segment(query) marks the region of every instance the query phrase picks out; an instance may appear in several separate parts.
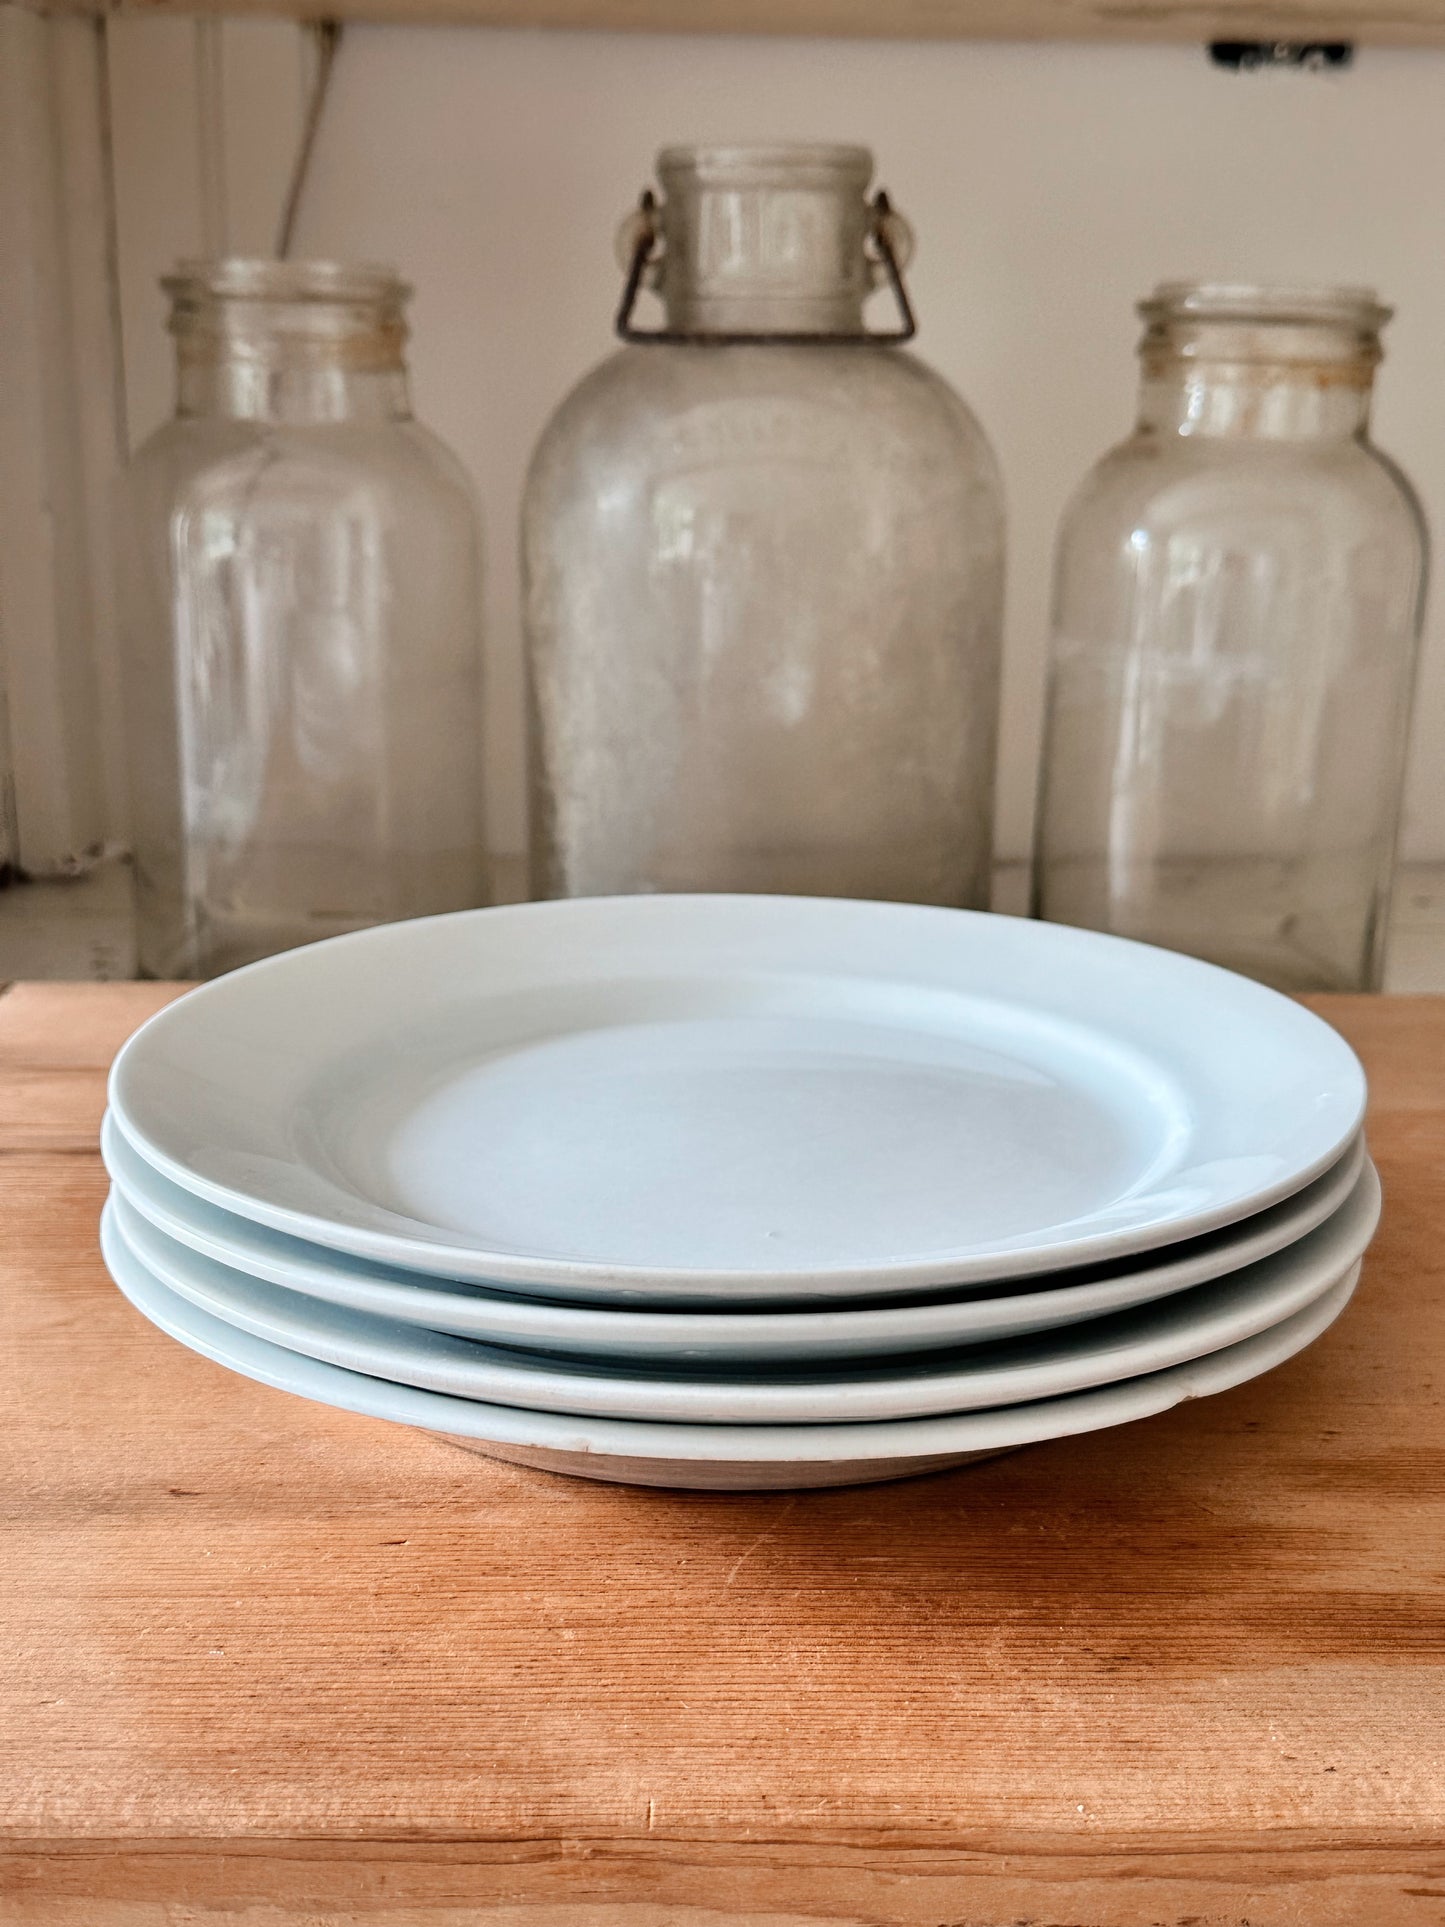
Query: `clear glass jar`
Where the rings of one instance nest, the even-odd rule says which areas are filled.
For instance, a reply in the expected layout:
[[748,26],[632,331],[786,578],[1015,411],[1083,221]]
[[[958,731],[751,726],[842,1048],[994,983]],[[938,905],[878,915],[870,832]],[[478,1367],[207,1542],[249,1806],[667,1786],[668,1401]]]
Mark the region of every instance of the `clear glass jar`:
[[883,275],[879,245],[906,248],[906,228],[865,196],[873,161],[861,147],[671,148],[660,156],[659,260],[654,271],[672,338],[624,346],[566,398],[541,439],[528,479],[522,532],[532,701],[534,887],[549,895],[700,889],[812,893],[985,905],[989,884],[1004,522],[995,460],[973,415],[945,382],[906,352],[864,334],[864,298]]
[[1290,991],[1379,987],[1423,595],[1427,533],[1410,483],[1367,437],[1371,391],[1385,311],[1368,290],[1297,290],[1169,284],[1143,303],[1142,398],[1137,430],[1089,475],[1062,523],[1056,559],[1052,652],[1035,871],[1035,913],[1188,951]]
[[142,974],[161,977],[209,976],[278,950],[366,925],[486,901],[486,866],[480,816],[480,668],[478,544],[470,491],[457,461],[411,417],[403,352],[406,289],[388,269],[226,259],[182,266],[167,280],[178,359],[178,413],[136,454],[122,490],[125,683]]

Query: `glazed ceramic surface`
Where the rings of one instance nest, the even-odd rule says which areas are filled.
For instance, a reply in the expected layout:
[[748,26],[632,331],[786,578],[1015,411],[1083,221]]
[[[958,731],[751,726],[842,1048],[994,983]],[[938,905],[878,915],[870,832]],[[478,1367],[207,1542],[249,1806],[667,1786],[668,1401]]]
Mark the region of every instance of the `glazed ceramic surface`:
[[899,1294],[1028,1274],[1140,1252],[1232,1223],[1299,1190],[1341,1156],[1361,1124],[1366,1086],[1355,1056],[1327,1025],[1275,993],[1185,957],[1062,926],[912,905],[779,898],[654,896],[533,904],[388,926],[290,952],[210,983],[160,1012],[122,1050],[111,1075],[110,1102],[124,1135],[161,1173],[208,1201],[282,1231],[370,1260],[562,1297],[724,1303]]
[[108,1222],[102,1229],[106,1261],[123,1292],[143,1315],[192,1349],[245,1376],[319,1402],[445,1434],[501,1456],[607,1480],[726,1489],[854,1483],[900,1477],[1040,1440],[1080,1434],[1158,1413],[1188,1399],[1218,1393],[1255,1377],[1302,1350],[1340,1314],[1354,1289],[1358,1267],[1312,1304],[1267,1332],[1185,1365],[1068,1397],[983,1412],[881,1424],[725,1427],[577,1418],[475,1402],[372,1379],[283,1349],[226,1324],[167,1289],[136,1259]]
[[1103,1276],[1072,1272],[1028,1280],[1023,1290],[984,1285],[961,1288],[968,1295],[932,1301],[811,1310],[677,1311],[641,1306],[614,1308],[531,1299],[377,1266],[284,1235],[207,1203],[169,1181],[139,1156],[108,1117],[102,1127],[102,1153],[118,1193],[156,1228],[192,1250],[257,1278],[327,1302],[441,1332],[589,1358],[637,1358],[695,1366],[733,1361],[774,1362],[884,1355],[1000,1339],[1060,1327],[1166,1296],[1251,1264],[1297,1241],[1344,1203],[1366,1160],[1362,1136],[1326,1174],[1293,1197],[1237,1225],[1142,1259],[1120,1260]]
[[267,1340],[348,1369],[464,1398],[550,1411],[647,1420],[734,1424],[882,1421],[987,1408],[1066,1394],[1173,1366],[1255,1335],[1301,1310],[1337,1282],[1360,1258],[1379,1218],[1379,1185],[1371,1166],[1342,1210],[1294,1246],[1260,1263],[1162,1302],[1038,1337],[863,1366],[844,1364],[805,1373],[733,1366],[729,1372],[683,1373],[669,1366],[559,1360],[542,1352],[507,1349],[393,1323],[290,1293],[209,1260],[165,1237],[116,1195],[107,1207],[117,1233],[159,1282],[216,1316]]

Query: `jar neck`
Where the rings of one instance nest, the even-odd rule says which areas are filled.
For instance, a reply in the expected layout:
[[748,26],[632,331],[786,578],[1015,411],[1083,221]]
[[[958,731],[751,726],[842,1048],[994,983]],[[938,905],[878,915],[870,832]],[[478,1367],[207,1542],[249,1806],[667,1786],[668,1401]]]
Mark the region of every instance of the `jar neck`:
[[282,359],[228,356],[204,360],[182,360],[177,367],[177,419],[233,419],[299,425],[382,422],[410,419],[411,411],[405,368],[360,371],[337,365],[286,365]]
[[1362,437],[1367,432],[1374,373],[1380,358],[1379,331],[1387,315],[1367,289],[1297,290],[1187,284],[1164,286],[1139,307],[1147,325],[1140,346],[1142,377],[1139,426],[1147,432],[1193,438],[1268,441],[1327,441]]
[[870,216],[865,193],[872,173],[872,156],[862,147],[821,145],[666,149],[658,158],[658,175],[664,194],[660,223],[664,246],[658,282],[670,328],[689,334],[862,334],[863,307],[872,282],[866,245]]
[[180,419],[214,418],[312,425],[405,419],[411,414],[403,350],[406,333],[402,310],[407,291],[390,271],[330,264],[230,260],[186,266],[164,283],[172,297],[171,327],[177,350],[177,409]]
[[1140,388],[1138,426],[1143,432],[1191,438],[1266,441],[1326,441],[1364,437],[1368,430],[1372,389],[1369,380],[1350,381],[1325,371],[1296,368],[1269,369],[1227,362],[1187,361],[1146,366]]

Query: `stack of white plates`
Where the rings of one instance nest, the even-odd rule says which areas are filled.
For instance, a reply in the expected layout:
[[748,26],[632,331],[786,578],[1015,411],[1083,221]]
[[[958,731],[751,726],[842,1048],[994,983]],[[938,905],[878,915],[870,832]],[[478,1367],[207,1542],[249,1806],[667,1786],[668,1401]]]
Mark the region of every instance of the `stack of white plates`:
[[1178,955],[1059,926],[913,906],[769,897],[647,897],[529,905],[386,926],[284,954],[206,985],[165,1009],[128,1041],[113,1070],[103,1148],[113,1184],[101,1235],[110,1272],[136,1307],[183,1343],[248,1376],[325,1403],[433,1430],[496,1456],[605,1479],[706,1487],[818,1485],[895,1477],[1139,1417],[1249,1380],[1305,1347],[1346,1305],[1379,1213],[1379,1187],[1361,1137],[1365,1078],[1343,1040],[1299,1005],[1243,979]]

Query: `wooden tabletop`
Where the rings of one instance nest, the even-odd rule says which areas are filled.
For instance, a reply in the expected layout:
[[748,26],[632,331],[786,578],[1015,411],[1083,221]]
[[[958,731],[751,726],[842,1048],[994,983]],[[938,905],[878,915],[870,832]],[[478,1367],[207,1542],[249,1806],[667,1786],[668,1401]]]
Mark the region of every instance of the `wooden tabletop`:
[[910,1483],[791,1495],[694,1494],[608,1487],[492,1464],[437,1439],[303,1402],[230,1375],[148,1327],[110,1285],[95,1249],[105,1183],[95,1148],[106,1064],[129,1029],[173,992],[153,985],[16,986],[0,997],[1,1372],[0,1921],[25,1927],[330,1927],[696,1927],[906,1923],[911,1927],[1393,1927],[1445,1920],[1445,999],[1320,999],[1317,1007],[1361,1050],[1372,1079],[1371,1143],[1386,1185],[1386,1215],[1355,1304],[1319,1344],[1266,1379],[1149,1421]]

